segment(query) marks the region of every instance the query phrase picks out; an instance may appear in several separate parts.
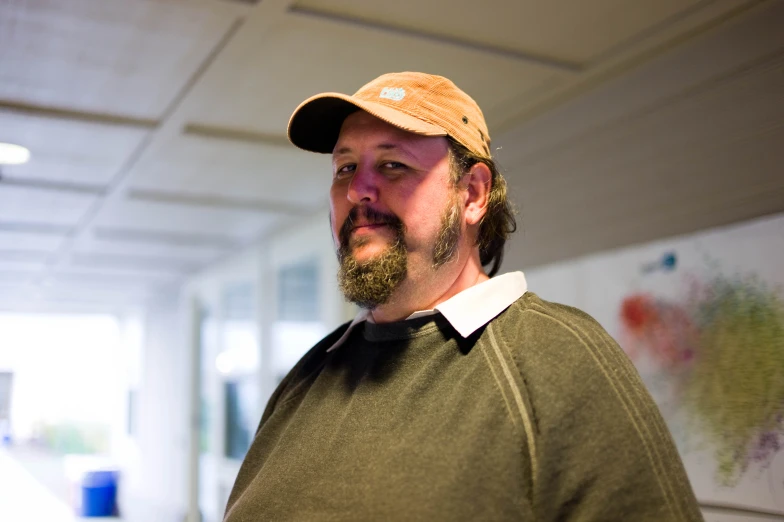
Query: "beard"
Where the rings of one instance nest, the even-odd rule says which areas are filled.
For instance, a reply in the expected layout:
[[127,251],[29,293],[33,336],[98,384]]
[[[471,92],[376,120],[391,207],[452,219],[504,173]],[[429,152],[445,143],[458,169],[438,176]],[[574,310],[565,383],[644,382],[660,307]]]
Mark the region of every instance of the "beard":
[[[406,232],[405,227],[401,220],[393,214],[382,213],[368,207],[353,207],[338,234],[340,244],[337,254],[339,263],[338,278],[339,286],[345,298],[363,308],[371,310],[389,301],[394,292],[405,279],[408,273],[408,251],[405,240]],[[454,195],[442,216],[440,228],[433,246],[431,268],[436,270],[454,258],[458,251],[462,213],[458,198]],[[375,224],[383,224],[391,228],[394,234],[391,244],[379,254],[368,260],[359,262],[353,254],[354,249],[362,246],[368,242],[367,238],[351,236],[353,225],[360,213],[364,211],[366,220]]]

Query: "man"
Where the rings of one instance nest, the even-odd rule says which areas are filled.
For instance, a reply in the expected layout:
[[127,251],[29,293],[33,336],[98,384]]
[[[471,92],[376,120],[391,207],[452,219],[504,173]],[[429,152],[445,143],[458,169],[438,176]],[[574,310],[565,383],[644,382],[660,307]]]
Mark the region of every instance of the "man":
[[516,228],[503,181],[491,158],[489,133],[477,103],[446,78],[418,73],[399,73],[380,76],[352,96],[328,93],[309,98],[295,110],[289,125],[289,140],[305,150],[332,154],[331,223],[340,263],[339,282],[346,297],[361,306],[362,313],[315,345],[282,382],[270,400],[229,499],[225,520],[380,521],[396,520],[645,521],[701,521],[696,501],[666,426],[628,359],[599,325],[577,309],[545,302],[527,290],[522,272],[492,277],[499,270],[505,239]]

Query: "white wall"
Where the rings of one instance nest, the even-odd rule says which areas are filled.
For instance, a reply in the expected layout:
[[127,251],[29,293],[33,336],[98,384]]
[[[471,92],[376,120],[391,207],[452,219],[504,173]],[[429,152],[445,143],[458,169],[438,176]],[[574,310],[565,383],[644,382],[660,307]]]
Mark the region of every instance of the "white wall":
[[504,169],[513,199],[521,208],[521,229],[510,245],[509,258],[518,258],[531,267],[637,243],[688,233],[784,211],[784,146],[784,43],[781,29],[784,24],[784,2],[767,0],[729,22],[675,45],[661,54],[504,133],[493,135],[497,159]]

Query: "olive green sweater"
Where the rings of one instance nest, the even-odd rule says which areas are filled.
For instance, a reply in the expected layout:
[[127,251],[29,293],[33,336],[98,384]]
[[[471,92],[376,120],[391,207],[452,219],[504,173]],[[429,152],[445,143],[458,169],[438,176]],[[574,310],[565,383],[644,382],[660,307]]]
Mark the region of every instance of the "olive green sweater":
[[543,301],[528,292],[488,324],[464,340],[441,315],[388,324],[364,324],[354,330],[344,344],[332,352],[325,351],[345,332],[345,324],[318,344],[297,364],[272,396],[229,499],[225,519],[230,522],[253,521],[627,521],[654,522],[703,520],[666,425],[625,354],[594,320],[579,310]]

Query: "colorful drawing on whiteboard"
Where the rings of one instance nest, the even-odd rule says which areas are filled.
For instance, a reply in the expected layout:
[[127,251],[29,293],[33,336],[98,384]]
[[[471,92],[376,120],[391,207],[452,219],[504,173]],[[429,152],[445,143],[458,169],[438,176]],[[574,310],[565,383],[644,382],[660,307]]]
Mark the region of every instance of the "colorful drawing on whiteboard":
[[784,446],[784,304],[781,289],[771,288],[753,276],[726,277],[719,275],[704,281],[692,277],[685,286],[684,297],[676,301],[659,298],[652,293],[636,293],[625,296],[620,306],[621,344],[635,363],[644,359],[647,368],[655,368],[654,377],[649,373],[645,383],[659,388],[659,397],[669,397],[662,408],[666,418],[687,419],[688,426],[679,432],[671,423],[677,439],[685,433],[699,435],[699,444],[711,447],[717,463],[717,482],[729,486],[736,484],[752,463],[766,469]]

